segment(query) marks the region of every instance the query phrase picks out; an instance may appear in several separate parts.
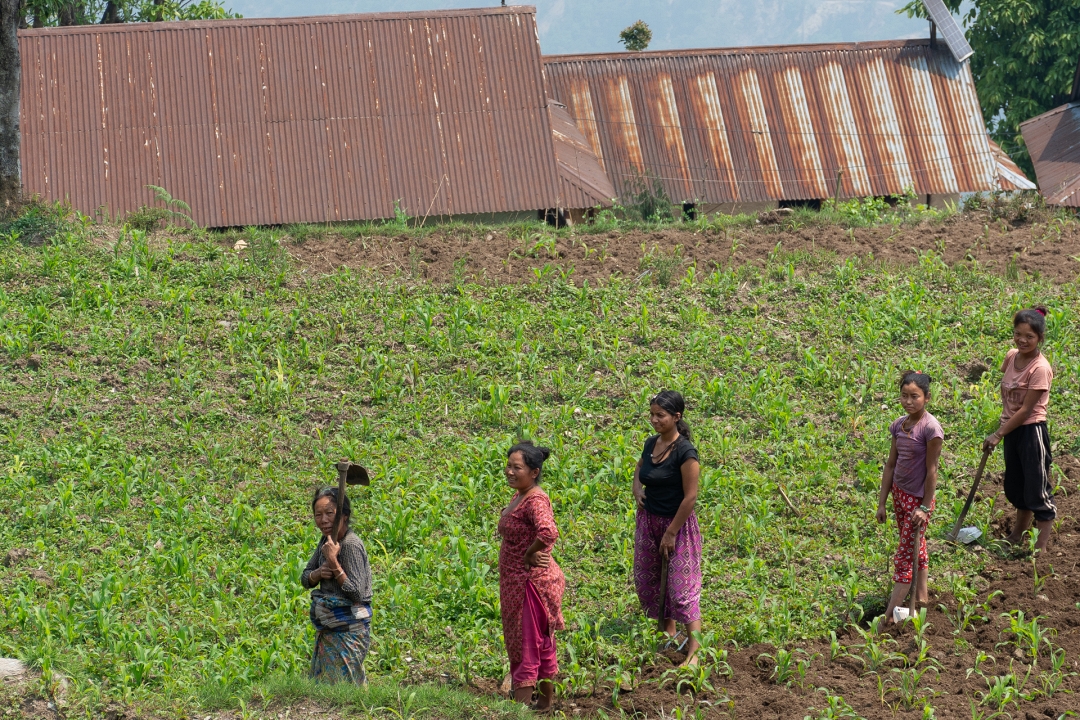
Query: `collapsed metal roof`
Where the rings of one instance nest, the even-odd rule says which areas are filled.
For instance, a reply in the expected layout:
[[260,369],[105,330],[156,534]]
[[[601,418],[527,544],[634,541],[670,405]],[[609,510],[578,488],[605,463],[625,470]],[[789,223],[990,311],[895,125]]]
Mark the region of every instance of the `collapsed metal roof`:
[[1029,180],[1023,171],[1000,146],[991,139],[987,140],[994,155],[996,166],[998,187],[1003,191],[1010,192],[1024,190],[1034,190],[1038,187]]
[[1020,129],[1034,166],[1040,190],[1048,204],[1069,207],[1080,207],[1080,102],[1070,102],[1022,123]]
[[560,208],[590,208],[598,206],[609,207],[617,196],[615,189],[588,143],[568,113],[565,106],[549,100],[549,111],[560,177]]
[[51,200],[66,199],[83,213],[131,211],[154,200],[148,184],[158,185],[191,204],[194,220],[205,227],[392,218],[397,203],[412,216],[536,210],[558,205],[559,186],[533,7],[520,7],[299,18],[84,26],[18,31],[22,63],[21,152],[24,190]]
[[919,195],[987,191],[997,186],[996,171],[969,66],[957,63],[948,50],[924,40],[887,42],[582,55],[546,56],[543,60],[551,94],[565,104],[619,193],[625,193],[642,173],[659,177],[672,201],[726,203],[900,194],[910,187]]

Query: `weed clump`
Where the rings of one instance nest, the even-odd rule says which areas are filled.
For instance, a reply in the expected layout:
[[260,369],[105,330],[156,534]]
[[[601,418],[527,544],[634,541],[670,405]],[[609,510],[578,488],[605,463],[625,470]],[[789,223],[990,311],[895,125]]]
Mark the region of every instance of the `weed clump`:
[[644,242],[641,247],[642,256],[638,265],[643,277],[649,276],[656,285],[667,288],[683,264],[683,246],[677,246],[669,253],[664,252],[655,242],[649,249]]
[[6,219],[0,219],[0,239],[5,239],[9,242],[18,242],[28,246],[39,246],[63,232],[72,230],[80,225],[80,216],[69,207],[61,203],[47,203],[37,199],[31,199]]
[[181,199],[175,198],[164,188],[153,185],[145,186],[151,190],[160,206],[142,206],[136,211],[126,214],[125,223],[131,228],[145,232],[161,229],[174,225],[181,224],[190,228],[197,228],[196,224],[190,215],[191,209],[190,205]]
[[137,210],[126,215],[124,219],[125,224],[133,229],[145,232],[149,232],[165,228],[170,218],[169,210],[161,207],[152,207],[143,205]]

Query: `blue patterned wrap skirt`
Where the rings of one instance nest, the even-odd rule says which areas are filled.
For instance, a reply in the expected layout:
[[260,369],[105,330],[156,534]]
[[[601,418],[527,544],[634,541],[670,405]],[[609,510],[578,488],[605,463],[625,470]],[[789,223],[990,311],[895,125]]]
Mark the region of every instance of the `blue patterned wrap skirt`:
[[310,619],[316,630],[315,643],[311,661],[310,675],[316,681],[330,683],[347,682],[359,685],[366,685],[366,676],[363,665],[370,647],[370,629],[371,609],[370,605],[355,605],[343,597],[325,596],[312,596]]

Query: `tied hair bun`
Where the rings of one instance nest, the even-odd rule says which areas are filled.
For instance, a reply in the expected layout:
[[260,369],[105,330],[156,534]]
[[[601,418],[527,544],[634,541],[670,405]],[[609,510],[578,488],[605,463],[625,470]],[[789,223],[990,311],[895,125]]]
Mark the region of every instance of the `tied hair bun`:
[[917,370],[906,370],[901,375],[899,383],[900,390],[906,385],[913,384],[920,388],[925,395],[929,395],[932,379],[929,375]]
[[1036,333],[1041,343],[1045,338],[1047,309],[1042,306],[1037,306],[1021,310],[1014,315],[1013,320],[1013,326],[1014,328],[1021,324],[1026,324]]

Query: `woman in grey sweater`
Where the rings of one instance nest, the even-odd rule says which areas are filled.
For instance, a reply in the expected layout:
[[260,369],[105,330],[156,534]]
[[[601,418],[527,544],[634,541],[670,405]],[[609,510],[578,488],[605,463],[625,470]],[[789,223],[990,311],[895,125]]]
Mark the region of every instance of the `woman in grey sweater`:
[[332,537],[336,524],[338,489],[325,487],[315,493],[311,504],[315,525],[323,536],[301,576],[301,584],[306,588],[313,588],[310,618],[317,632],[311,663],[311,677],[319,681],[332,682],[346,681],[361,685],[367,683],[363,663],[370,646],[370,631],[372,580],[366,549],[361,539],[350,530],[351,504],[348,497],[344,498],[342,522],[336,539]]

